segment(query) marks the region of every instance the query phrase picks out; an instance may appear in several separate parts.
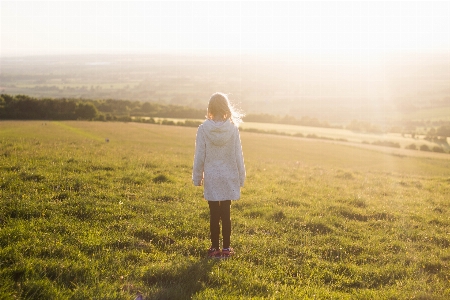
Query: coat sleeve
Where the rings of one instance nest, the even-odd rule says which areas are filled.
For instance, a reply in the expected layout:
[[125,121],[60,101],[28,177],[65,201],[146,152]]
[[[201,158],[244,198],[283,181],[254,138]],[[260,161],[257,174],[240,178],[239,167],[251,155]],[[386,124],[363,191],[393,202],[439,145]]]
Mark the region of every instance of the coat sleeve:
[[236,162],[239,174],[240,186],[243,187],[245,182],[246,174],[244,162],[242,147],[240,137],[239,131],[237,131],[237,136],[235,144]]
[[201,186],[202,184],[203,179],[204,175],[204,165],[206,153],[206,146],[203,131],[200,125],[197,131],[195,146],[195,151],[193,169],[192,177],[193,183],[196,186]]

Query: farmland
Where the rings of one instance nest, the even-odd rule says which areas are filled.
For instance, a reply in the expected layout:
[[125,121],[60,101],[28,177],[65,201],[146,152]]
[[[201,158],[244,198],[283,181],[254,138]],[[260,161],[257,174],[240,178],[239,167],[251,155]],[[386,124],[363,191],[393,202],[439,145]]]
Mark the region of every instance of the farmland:
[[[11,121],[1,121],[0,126],[0,298],[11,299],[133,299],[139,292],[147,299],[233,299],[237,298],[272,299],[448,299],[450,295],[450,155],[444,154],[423,157],[378,151],[376,146],[355,147],[350,143],[332,143],[320,140],[245,132],[241,133],[247,176],[241,199],[232,204],[232,243],[237,256],[225,261],[207,260],[204,252],[209,246],[209,207],[202,197],[202,189],[191,185],[191,174],[196,128],[139,123]],[[406,153],[420,152],[400,149]]]
[[[278,135],[318,139],[335,143],[341,143],[356,147],[368,148],[372,150],[382,151],[404,156],[443,157],[444,153],[449,153],[450,149],[446,138],[444,143],[440,144],[426,139],[426,135],[416,135],[414,136],[397,133],[367,133],[355,132],[347,129],[335,128],[327,128],[295,125],[252,122],[245,122],[239,126],[242,131],[274,134]],[[186,121],[190,122],[194,124],[203,122],[199,119],[159,118],[154,118],[155,122],[160,124],[185,125]],[[425,146],[429,149],[437,148],[442,149],[442,153],[433,153],[431,150],[427,151],[416,151],[421,146]],[[372,145],[384,142],[392,147],[373,147]],[[417,149],[412,151],[407,146],[414,145]],[[150,118],[139,118],[142,120],[147,120]]]

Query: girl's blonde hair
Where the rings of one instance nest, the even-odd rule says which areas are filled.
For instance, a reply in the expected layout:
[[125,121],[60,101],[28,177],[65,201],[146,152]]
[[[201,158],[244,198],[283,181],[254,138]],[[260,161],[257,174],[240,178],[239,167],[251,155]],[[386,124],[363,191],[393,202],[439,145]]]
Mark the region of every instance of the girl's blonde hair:
[[206,116],[209,120],[215,117],[220,119],[223,118],[223,120],[230,119],[232,123],[234,123],[237,127],[242,122],[242,118],[244,114],[237,110],[230,102],[226,94],[221,93],[216,91],[210,98]]

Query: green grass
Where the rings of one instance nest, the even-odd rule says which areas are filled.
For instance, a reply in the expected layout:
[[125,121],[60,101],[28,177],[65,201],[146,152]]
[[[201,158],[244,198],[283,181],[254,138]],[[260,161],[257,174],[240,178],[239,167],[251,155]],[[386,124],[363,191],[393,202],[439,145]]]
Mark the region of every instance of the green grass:
[[232,245],[238,254],[229,261],[212,261],[205,258],[205,251],[209,245],[209,210],[201,189],[191,184],[191,173],[196,128],[133,123],[68,122],[0,122],[0,299],[133,299],[139,291],[148,299],[381,299],[448,299],[450,295],[450,157],[441,159],[402,156],[315,140],[241,132],[248,177],[240,199],[232,204]]

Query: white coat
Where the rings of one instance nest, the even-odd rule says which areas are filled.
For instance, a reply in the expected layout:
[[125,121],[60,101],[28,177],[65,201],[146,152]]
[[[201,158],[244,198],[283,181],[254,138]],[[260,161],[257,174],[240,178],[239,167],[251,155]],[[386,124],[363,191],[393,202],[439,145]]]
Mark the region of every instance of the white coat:
[[195,186],[200,186],[203,180],[204,187],[204,198],[209,201],[236,200],[240,198],[240,187],[243,187],[246,174],[239,131],[237,127],[229,120],[221,122],[217,122],[207,119],[198,127],[196,138],[192,180]]

